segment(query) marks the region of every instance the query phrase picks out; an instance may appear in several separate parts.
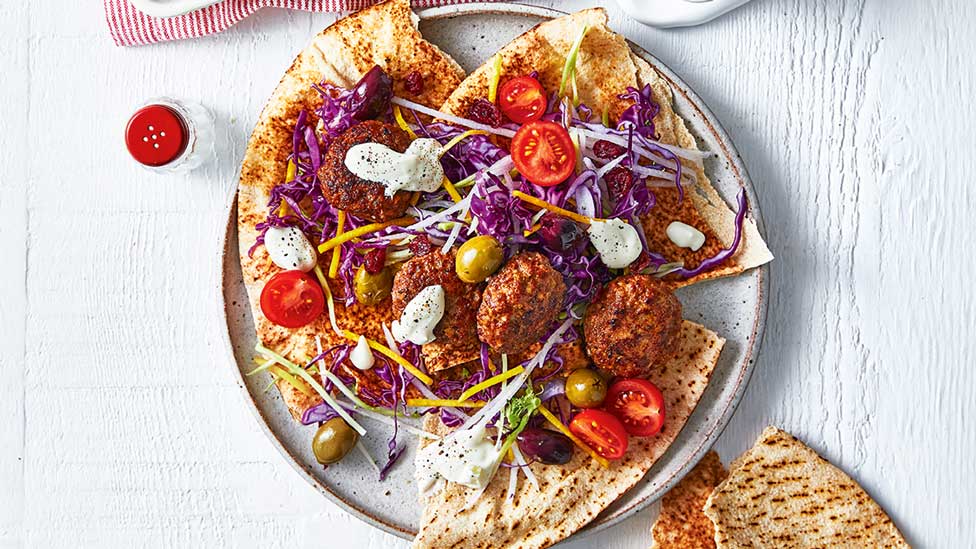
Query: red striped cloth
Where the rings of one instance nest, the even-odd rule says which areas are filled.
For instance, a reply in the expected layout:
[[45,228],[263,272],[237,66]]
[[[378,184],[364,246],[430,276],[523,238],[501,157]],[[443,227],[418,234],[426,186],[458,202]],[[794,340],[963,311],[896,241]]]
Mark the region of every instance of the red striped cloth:
[[[264,7],[295,9],[309,11],[326,11],[333,12],[363,9],[379,0],[225,0],[213,5],[187,14],[170,18],[158,18],[149,16],[136,9],[128,0],[104,0],[105,15],[110,32],[116,44],[120,46],[143,45],[166,41],[198,37],[223,31]],[[423,8],[449,4],[467,3],[475,0],[413,0],[414,7]]]

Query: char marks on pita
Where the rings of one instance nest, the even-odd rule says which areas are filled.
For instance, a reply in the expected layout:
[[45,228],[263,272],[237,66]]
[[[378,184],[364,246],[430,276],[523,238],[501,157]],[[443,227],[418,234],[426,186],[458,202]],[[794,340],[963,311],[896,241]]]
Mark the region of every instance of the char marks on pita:
[[[324,349],[345,342],[333,332],[326,315],[299,329],[282,328],[269,322],[260,310],[259,299],[264,284],[276,271],[263,246],[248,254],[258,235],[255,225],[266,218],[270,189],[284,180],[288,157],[292,150],[292,138],[298,113],[304,109],[311,113],[322,101],[312,86],[323,81],[345,87],[353,86],[375,64],[381,67],[393,78],[395,94],[435,108],[445,101],[465,75],[456,62],[420,35],[408,0],[389,0],[337,21],[317,35],[296,58],[273,93],[261,114],[249,141],[242,167],[238,195],[238,229],[242,270],[259,341],[293,359],[316,356],[315,336],[321,336]],[[383,342],[381,323],[391,321],[389,302],[375,307],[337,305],[338,322],[345,329]],[[300,418],[303,411],[320,400],[317,396],[309,397],[280,380],[277,385],[293,416]],[[362,387],[375,389],[387,385],[374,374],[348,367],[345,373],[356,378]],[[421,74],[424,84],[422,93],[414,94],[405,89],[406,76],[415,71]],[[333,292],[339,291],[339,284],[332,283]],[[328,258],[320,257],[323,266]]]
[[909,546],[885,512],[854,480],[790,434],[774,427],[767,427],[755,445],[731,464],[728,478],[716,488],[705,504],[704,511],[716,526],[716,545],[721,549],[764,547],[791,548],[900,548]]
[[661,511],[652,529],[653,543],[651,549],[715,549],[715,531],[713,523],[705,515],[702,509],[706,501],[716,486],[724,480],[728,475],[717,453],[710,450],[694,469],[662,498]]

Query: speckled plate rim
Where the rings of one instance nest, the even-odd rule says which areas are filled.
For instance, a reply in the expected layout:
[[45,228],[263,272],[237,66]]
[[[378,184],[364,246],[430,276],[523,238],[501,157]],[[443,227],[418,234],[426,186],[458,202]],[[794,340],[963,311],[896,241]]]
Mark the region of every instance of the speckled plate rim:
[[[743,396],[755,368],[756,357],[762,345],[768,305],[769,273],[768,264],[754,270],[756,279],[756,302],[752,329],[744,355],[737,368],[738,374],[730,383],[734,385],[723,403],[718,406],[719,416],[708,431],[700,435],[700,442],[681,465],[651,493],[626,505],[601,520],[602,515],[571,537],[579,539],[614,526],[657,501],[692,469],[712,446],[724,430]],[[405,539],[412,539],[417,533],[386,521],[364,509],[353,504],[320,482],[297,456],[293,455],[279,438],[248,389],[235,356],[228,315],[230,310],[225,299],[227,288],[227,262],[239,263],[238,247],[234,244],[237,234],[237,204],[236,189],[229,203],[221,253],[220,291],[219,298],[225,314],[225,329],[221,330],[225,350],[235,373],[235,380],[244,399],[261,428],[277,450],[303,478],[335,504],[357,518],[386,532]],[[674,93],[680,95],[707,127],[720,152],[740,187],[744,187],[751,205],[750,213],[761,234],[765,234],[764,222],[753,185],[743,162],[727,133],[701,98],[666,65],[639,45],[627,40],[634,53],[645,60],[667,80]],[[567,14],[555,9],[504,2],[494,3],[474,3],[423,9],[416,12],[420,20],[433,20],[463,16],[499,14],[551,19]],[[673,445],[661,459],[673,450]]]

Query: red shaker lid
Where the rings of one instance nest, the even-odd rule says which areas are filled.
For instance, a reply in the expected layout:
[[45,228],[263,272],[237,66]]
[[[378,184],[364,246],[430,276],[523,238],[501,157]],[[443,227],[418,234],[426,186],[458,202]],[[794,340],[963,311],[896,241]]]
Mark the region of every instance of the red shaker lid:
[[177,159],[186,149],[188,142],[188,131],[187,126],[181,115],[173,109],[165,105],[153,104],[141,108],[134,113],[127,124],[125,138],[127,148],[134,159],[144,165],[156,167],[168,164]]

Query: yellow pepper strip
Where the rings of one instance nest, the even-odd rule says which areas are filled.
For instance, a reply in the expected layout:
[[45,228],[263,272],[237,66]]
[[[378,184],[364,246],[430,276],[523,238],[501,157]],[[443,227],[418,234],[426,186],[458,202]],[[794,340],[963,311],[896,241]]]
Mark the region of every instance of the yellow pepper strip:
[[439,156],[443,156],[446,152],[465,139],[473,135],[489,135],[488,131],[470,129],[472,130],[467,130],[456,136],[449,141],[440,149]]
[[462,393],[459,397],[458,401],[465,401],[485,389],[507,380],[523,372],[525,367],[521,366],[515,368],[494,376],[486,380],[471,387]]
[[593,222],[594,219],[559,207],[517,190],[511,192],[513,196],[523,201],[556,214],[587,225]]
[[[333,279],[337,277],[340,260],[341,250],[341,246],[337,246],[332,250],[332,254],[328,276]],[[337,221],[336,238],[342,235],[346,219],[346,215],[343,210],[339,210],[337,217]]]
[[[398,353],[383,345],[369,338],[365,338],[369,347],[396,362],[414,376],[427,385],[433,385],[433,380],[404,358]],[[343,330],[343,335],[349,340],[354,342],[358,341],[359,336],[347,330]]]
[[444,407],[467,408],[480,408],[485,406],[486,402],[476,401],[465,401],[446,399],[413,398],[407,400],[407,405],[418,407]]
[[409,216],[405,216],[390,221],[365,225],[335,237],[326,242],[320,244],[318,248],[318,253],[323,253],[351,240],[355,239],[370,233],[379,231],[391,226],[398,225],[408,225],[414,223],[415,219]]
[[400,128],[406,132],[410,137],[412,139],[417,139],[417,135],[409,126],[406,122],[398,105],[394,104],[393,107],[393,113],[396,121]]
[[602,124],[607,127],[610,127],[609,116],[609,114],[608,109],[604,108],[602,112],[601,119]]
[[598,454],[594,450],[573,434],[569,430],[565,425],[544,406],[539,406],[537,409],[554,427],[573,441],[573,442],[586,451],[601,465],[606,468],[610,467],[609,461]]
[[312,398],[316,396],[315,392],[304,383],[289,373],[279,366],[270,367],[270,372],[275,376],[291,385],[297,390],[309,397]]
[[449,179],[445,176],[443,181],[443,185],[450,196],[455,203],[461,203],[462,198],[455,186],[451,183]]
[[491,80],[489,83],[488,101],[495,104],[497,97],[497,92],[501,74],[502,64],[502,58],[497,52],[493,59],[493,72]]
[[[297,166],[293,160],[288,160],[285,181],[288,182],[294,180],[297,172]],[[284,217],[289,215],[290,209],[286,201],[282,200],[279,209],[279,217]]]
[[536,223],[528,229],[524,230],[523,233],[523,237],[527,237],[536,232],[541,228],[541,224],[540,223]]

